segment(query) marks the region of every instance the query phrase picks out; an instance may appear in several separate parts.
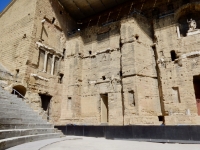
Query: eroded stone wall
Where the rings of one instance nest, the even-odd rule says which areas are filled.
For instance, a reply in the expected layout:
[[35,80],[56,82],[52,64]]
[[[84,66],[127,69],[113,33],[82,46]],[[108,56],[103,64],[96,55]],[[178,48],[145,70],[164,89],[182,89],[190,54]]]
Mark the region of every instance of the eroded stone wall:
[[[6,12],[2,12],[0,16],[0,27],[1,25],[0,34],[2,35],[0,38],[0,45],[1,43],[0,52],[1,50],[0,57],[0,62],[14,75],[16,75],[16,69],[19,69],[19,74],[24,75],[26,71],[27,66],[25,64],[27,63],[29,51],[32,40],[32,34],[34,23],[35,14],[36,0],[31,1],[23,0],[15,0],[7,7],[10,7]],[[27,7],[22,7],[22,6],[26,6]]]
[[[31,107],[43,114],[42,107],[42,97],[51,97],[49,108],[50,121],[58,125],[74,124],[89,125],[99,125],[103,124],[112,125],[159,125],[165,123],[166,125],[189,124],[200,124],[197,106],[198,100],[197,93],[194,89],[194,81],[198,90],[199,77],[199,34],[188,36],[182,28],[188,27],[184,20],[185,11],[178,10],[173,13],[153,16],[153,18],[147,18],[143,14],[135,13],[128,17],[109,24],[90,26],[86,27],[84,30],[80,30],[77,23],[69,15],[60,4],[57,0],[40,0],[28,2],[24,0],[17,0],[5,13],[1,14],[0,23],[1,27],[0,32],[5,37],[0,37],[1,47],[0,62],[12,72],[15,73],[16,69],[19,69],[19,76],[23,78],[20,84],[24,86],[27,91],[26,96],[30,101]],[[181,1],[174,2],[174,8],[181,6]],[[195,4],[195,9],[192,13],[198,12],[200,6]],[[191,9],[193,5],[184,6],[184,10]],[[198,25],[199,24],[198,15],[194,15]],[[22,5],[28,6],[21,9]],[[7,86],[12,87],[17,83]],[[159,6],[164,2],[160,1]]]
[[[180,24],[178,18],[173,17],[177,15],[176,13],[163,18],[156,22],[154,27],[157,40],[157,49],[159,60],[158,60],[161,77],[163,95],[163,99],[165,112],[166,117],[165,118],[166,124],[199,124],[199,118],[197,112],[197,102],[195,97],[195,93],[193,81],[193,77],[199,74],[199,65],[198,61],[200,56],[193,53],[198,53],[199,49],[199,34],[194,35],[190,36],[186,36],[186,33],[183,34],[181,32],[181,25],[183,28],[183,23],[187,25],[187,18],[182,22]],[[175,61],[171,54],[172,51],[174,51],[176,56]],[[183,14],[179,14],[180,18],[185,15],[186,10]],[[186,31],[187,33],[189,29],[188,24],[187,27]],[[182,6],[187,8],[187,6]],[[190,4],[187,5],[190,7]],[[198,5],[195,6],[198,8]],[[195,12],[198,13],[198,11]]]
[[[61,119],[62,123],[65,124],[69,123],[90,125],[94,124],[98,125],[104,123],[102,120],[102,95],[106,95],[108,100],[108,104],[107,108],[108,112],[108,120],[107,124],[112,125],[147,124],[161,124],[158,119],[158,116],[162,115],[161,112],[158,88],[157,76],[155,66],[155,60],[154,53],[151,47],[153,43],[152,40],[151,26],[147,24],[147,20],[143,17],[137,15],[133,18],[117,22],[107,26],[99,27],[96,26],[86,29],[79,34],[73,36],[67,43],[68,58],[66,63],[68,67],[65,72],[68,74],[68,87],[65,88],[68,93],[65,97],[66,101],[64,107]],[[131,91],[132,93],[134,104],[129,100],[128,96]]]

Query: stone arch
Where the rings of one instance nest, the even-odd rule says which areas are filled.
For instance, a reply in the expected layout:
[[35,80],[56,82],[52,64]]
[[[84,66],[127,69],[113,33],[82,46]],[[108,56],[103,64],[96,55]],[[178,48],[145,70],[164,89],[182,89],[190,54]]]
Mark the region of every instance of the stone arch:
[[193,3],[189,3],[185,5],[184,5],[177,10],[176,11],[174,15],[175,20],[178,22],[178,19],[182,16],[189,14],[187,13],[192,13],[199,12],[200,10],[200,2],[195,2]]
[[199,28],[200,26],[200,15],[199,17],[200,9],[200,3],[198,2],[192,2],[194,3],[189,3],[185,5],[184,5],[177,10],[174,15],[174,18],[175,20],[178,24],[179,29],[180,33],[180,36],[183,37],[187,36],[187,34],[189,30],[188,20],[193,19],[191,20],[195,20],[197,24],[197,28]]
[[[24,97],[26,93],[26,88],[24,86],[20,85],[17,85],[13,86],[13,89],[12,94],[15,94],[19,96],[20,97],[24,96],[22,97]],[[17,92],[14,92],[15,89]],[[21,94],[16,93],[18,92]]]

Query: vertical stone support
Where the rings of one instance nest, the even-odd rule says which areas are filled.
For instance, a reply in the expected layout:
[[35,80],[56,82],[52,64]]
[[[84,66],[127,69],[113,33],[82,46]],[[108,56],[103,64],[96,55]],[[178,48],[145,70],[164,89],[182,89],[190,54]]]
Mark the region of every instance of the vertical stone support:
[[53,55],[51,67],[51,75],[55,74],[54,73],[55,61],[55,55]]
[[60,70],[61,62],[62,58],[60,57],[59,56],[58,68],[58,73]]
[[179,39],[180,37],[180,32],[179,25],[177,25],[176,29],[177,27],[177,33]]
[[45,56],[44,63],[43,72],[46,72],[47,68],[47,61],[49,52],[47,51],[45,51]]

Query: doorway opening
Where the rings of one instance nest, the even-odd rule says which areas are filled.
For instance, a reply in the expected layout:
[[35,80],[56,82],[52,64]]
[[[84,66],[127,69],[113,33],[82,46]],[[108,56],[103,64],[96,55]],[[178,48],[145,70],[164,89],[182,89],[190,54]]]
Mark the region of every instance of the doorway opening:
[[108,123],[109,119],[108,115],[109,117],[108,103],[108,94],[102,94],[100,95],[101,99],[101,123]]
[[200,76],[193,76],[193,81],[195,93],[196,100],[198,113],[199,117],[200,115]]
[[41,106],[43,109],[43,110],[47,112],[47,120],[49,120],[50,110],[50,103],[52,96],[51,96],[44,94],[39,94],[39,95],[41,98]]

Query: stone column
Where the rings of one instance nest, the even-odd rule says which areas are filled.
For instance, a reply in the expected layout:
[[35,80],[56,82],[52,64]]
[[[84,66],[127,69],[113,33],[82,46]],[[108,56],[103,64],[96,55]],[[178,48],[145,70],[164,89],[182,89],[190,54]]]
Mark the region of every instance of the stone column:
[[47,66],[47,61],[49,52],[47,51],[45,51],[45,55],[44,64],[43,72],[46,72]]
[[55,61],[55,55],[53,55],[51,67],[51,75],[55,74],[54,73]]
[[60,69],[62,57],[59,58],[58,67],[58,72],[60,72]]
[[179,39],[180,37],[180,32],[179,25],[177,25],[177,33]]

